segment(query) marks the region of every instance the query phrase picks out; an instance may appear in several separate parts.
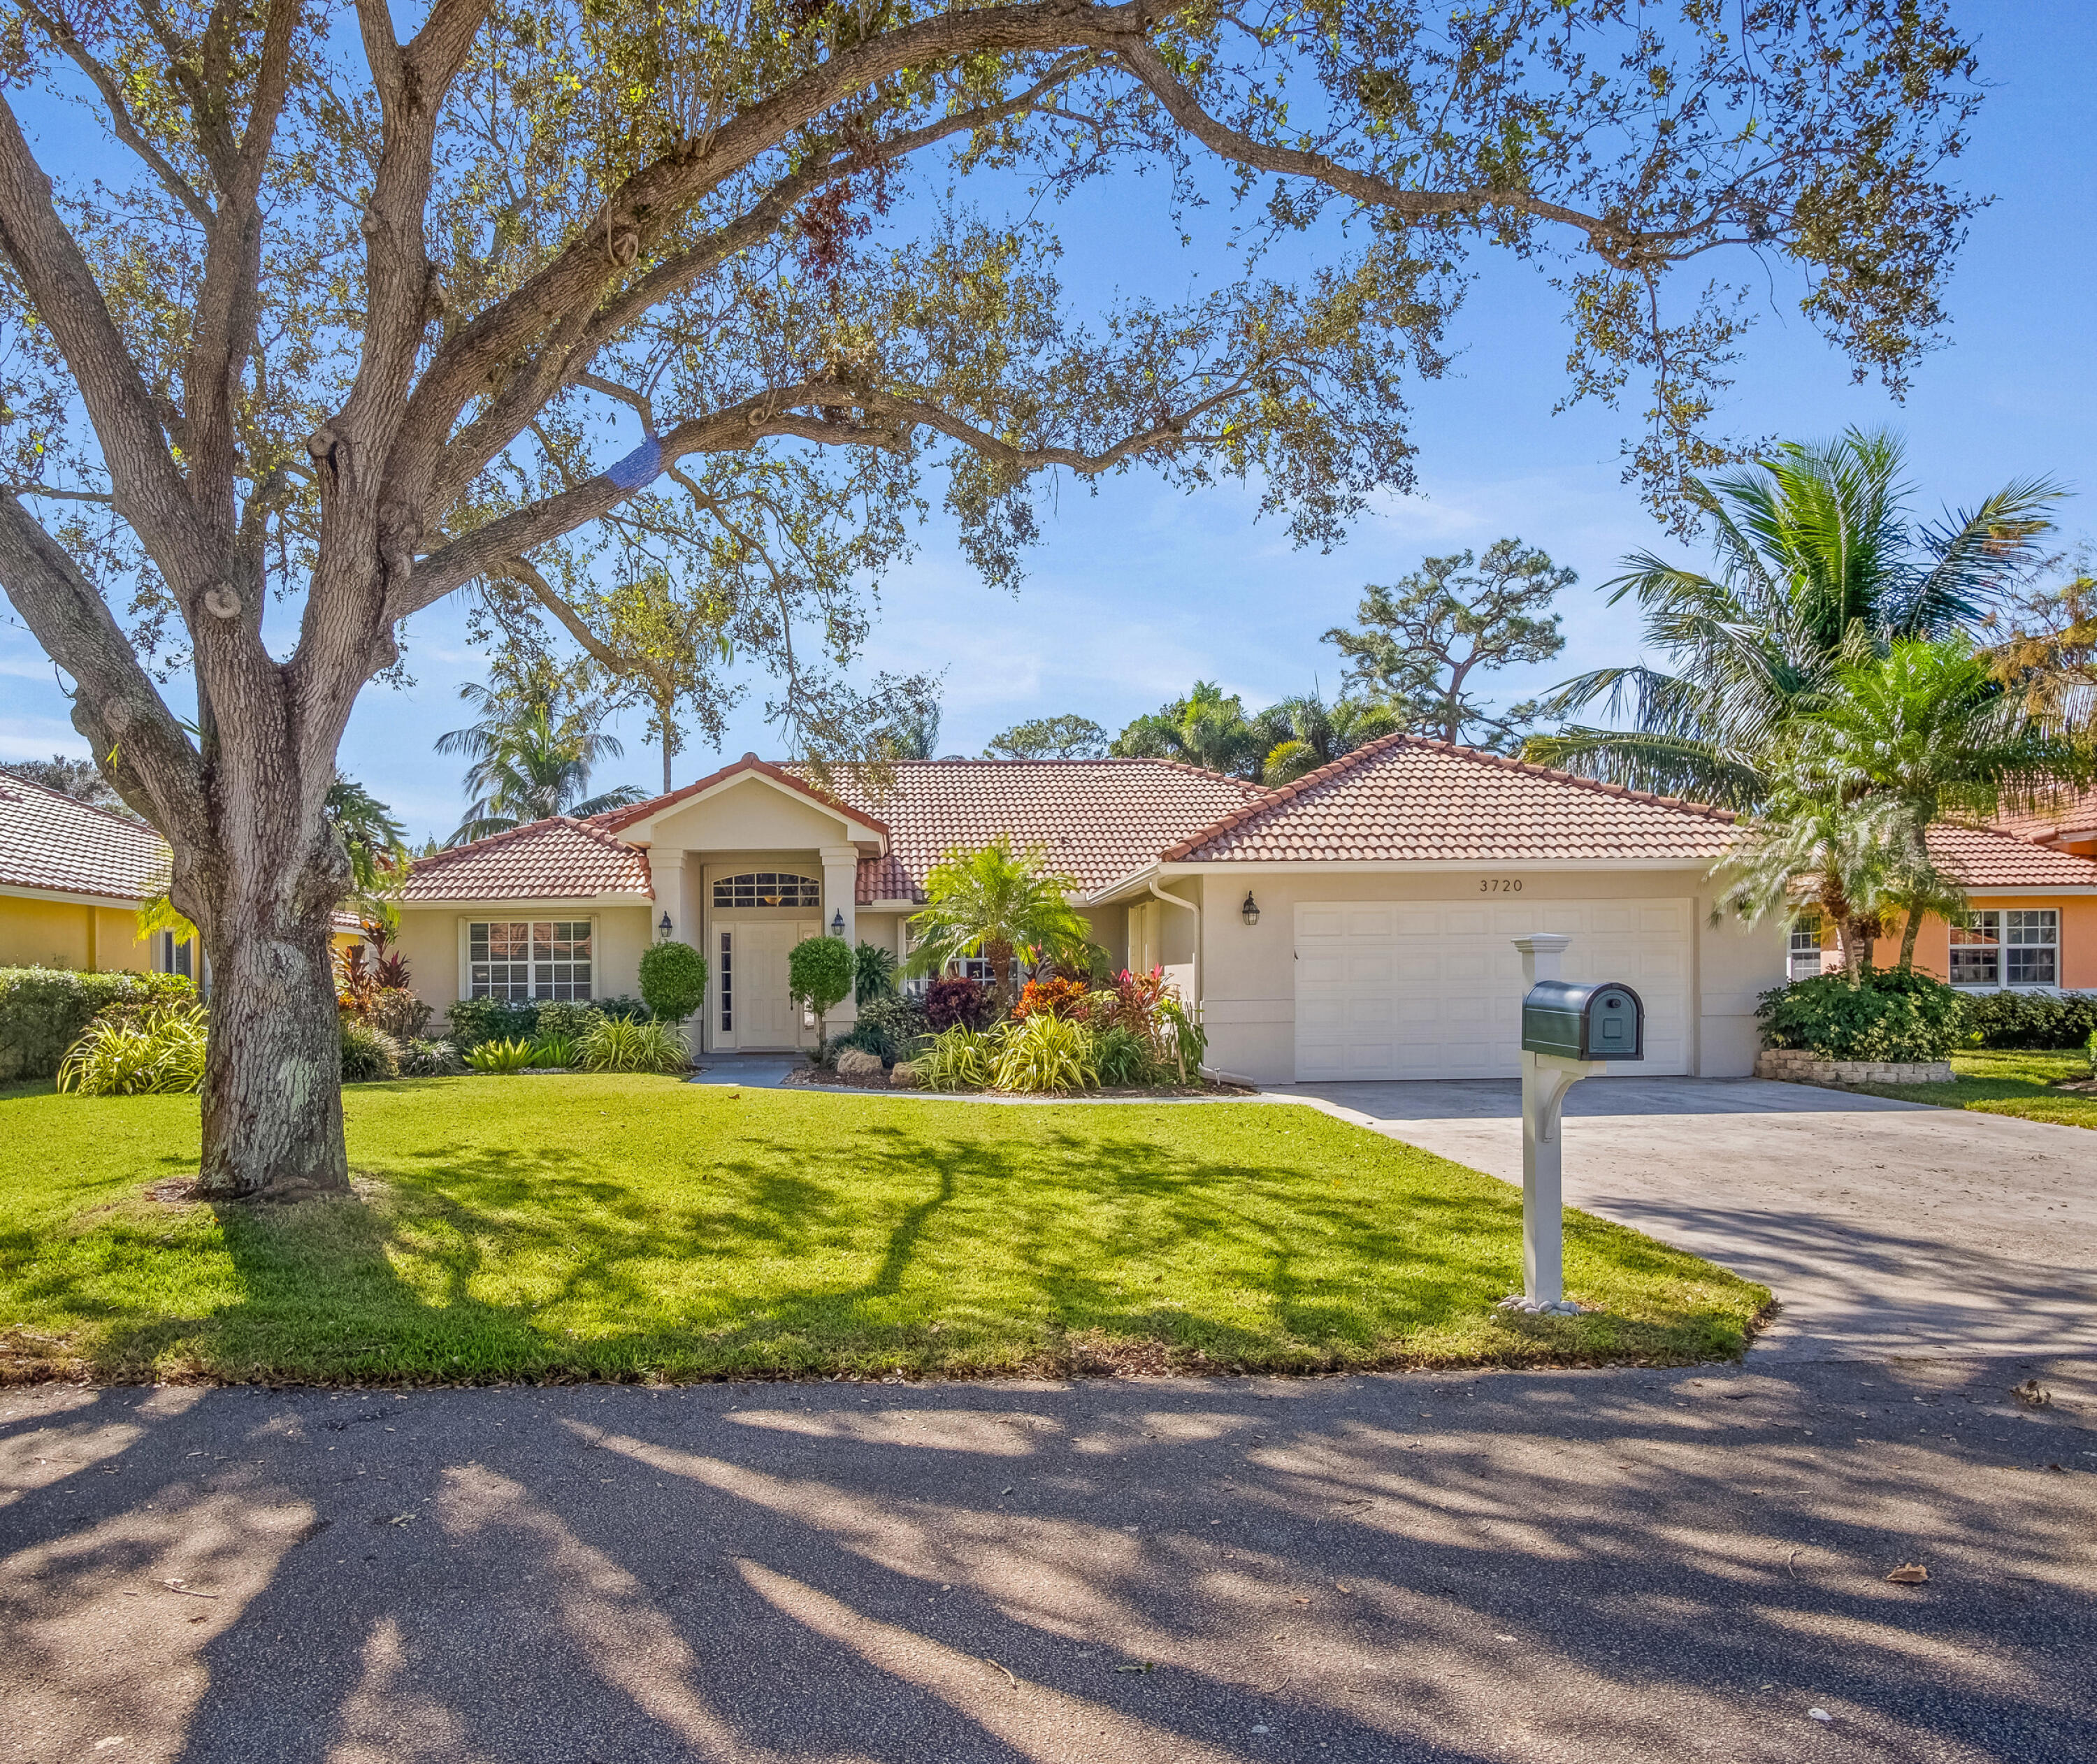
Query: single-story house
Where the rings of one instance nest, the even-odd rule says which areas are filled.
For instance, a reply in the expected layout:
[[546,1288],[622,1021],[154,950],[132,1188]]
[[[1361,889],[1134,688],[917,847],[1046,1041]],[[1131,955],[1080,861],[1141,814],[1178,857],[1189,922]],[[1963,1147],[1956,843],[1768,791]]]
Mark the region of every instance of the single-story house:
[[1511,939],[1536,929],[1570,933],[1569,974],[1626,981],[1648,1008],[1647,1072],[1745,1075],[1754,1060],[1756,997],[1785,978],[1785,931],[1712,925],[1710,868],[1733,834],[1730,814],[1421,738],[1393,736],[1274,791],[1171,762],[1144,759],[895,762],[883,781],[841,767],[821,783],[804,768],[744,757],[681,790],[589,820],[545,820],[418,861],[399,902],[401,950],[418,993],[440,1012],[462,996],[584,998],[634,992],[641,952],[656,938],[682,938],[707,957],[711,996],[694,1028],[701,1052],[787,1049],[808,1044],[813,1030],[786,997],[786,954],[800,939],[825,931],[905,953],[927,871],[945,851],[1007,834],[1076,878],[1075,900],[1115,963],[1163,969],[1202,1013],[1215,1069],[1261,1081],[1506,1075],[1516,1071],[1520,961]]
[[[165,889],[171,870],[170,847],[152,827],[0,771],[0,966],[36,966],[84,972],[120,970],[173,973],[199,979],[201,964],[195,940],[164,930],[142,935],[136,919],[140,907]],[[338,948],[361,939],[361,923],[354,913],[335,914],[334,941]]]

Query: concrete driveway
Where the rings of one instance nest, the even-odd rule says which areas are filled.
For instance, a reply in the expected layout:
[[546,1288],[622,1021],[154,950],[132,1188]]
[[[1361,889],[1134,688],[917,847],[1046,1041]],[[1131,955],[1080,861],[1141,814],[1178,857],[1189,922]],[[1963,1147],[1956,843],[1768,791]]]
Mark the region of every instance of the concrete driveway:
[[[1597,1078],[1576,1084],[1567,1103],[1563,1162],[1567,1202],[1705,1255],[1773,1288],[1783,1309],[1756,1355],[1815,1357],[1921,1353],[2097,1355],[2097,1131],[1758,1080]],[[1272,1095],[1304,1101],[1517,1184],[1521,1174],[1519,1084],[1515,1081],[1302,1084]]]

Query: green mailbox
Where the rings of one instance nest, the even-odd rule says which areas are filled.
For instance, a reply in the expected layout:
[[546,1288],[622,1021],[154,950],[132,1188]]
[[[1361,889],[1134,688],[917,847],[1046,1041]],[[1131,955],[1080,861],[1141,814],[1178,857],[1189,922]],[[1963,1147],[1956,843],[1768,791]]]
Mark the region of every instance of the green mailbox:
[[1521,1046],[1524,1050],[1578,1061],[1643,1060],[1643,1004],[1634,990],[1619,983],[1583,983],[1550,980],[1539,982],[1529,991],[1523,1003]]

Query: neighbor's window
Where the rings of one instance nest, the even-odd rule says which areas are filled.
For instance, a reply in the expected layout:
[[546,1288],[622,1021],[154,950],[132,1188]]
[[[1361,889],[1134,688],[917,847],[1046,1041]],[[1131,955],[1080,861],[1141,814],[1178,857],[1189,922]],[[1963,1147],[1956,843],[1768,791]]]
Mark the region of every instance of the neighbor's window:
[[472,922],[469,927],[469,997],[510,1000],[589,1000],[592,996],[592,925],[586,920]]
[[1954,985],[2000,985],[2000,912],[1990,910],[1969,912],[1950,927],[1949,978]]
[[1819,913],[1801,913],[1793,923],[1789,936],[1788,978],[1794,980],[1815,977],[1822,973],[1823,921]]
[[1953,984],[1985,986],[2052,987],[2059,983],[2059,917],[2057,909],[2022,908],[1972,910],[1950,929],[1950,978]]
[[163,930],[154,934],[154,958],[155,971],[195,978],[195,940],[179,940],[173,931]]
[[820,880],[798,874],[767,872],[744,873],[716,879],[712,885],[712,904],[718,909],[790,907],[821,908],[821,900]]

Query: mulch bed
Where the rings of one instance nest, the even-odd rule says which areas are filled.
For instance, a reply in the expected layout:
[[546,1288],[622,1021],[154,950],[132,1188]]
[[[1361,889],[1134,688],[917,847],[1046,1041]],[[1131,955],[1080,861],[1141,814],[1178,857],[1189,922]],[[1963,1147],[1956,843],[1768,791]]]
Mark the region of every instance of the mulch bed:
[[[935,1091],[916,1087],[898,1092],[887,1073],[855,1079],[843,1078],[833,1070],[801,1066],[789,1072],[783,1081],[786,1086],[841,1090],[865,1090],[949,1097],[986,1096],[1013,1096],[1022,1093],[997,1091]],[[1256,1092],[1246,1087],[1219,1083],[1205,1083],[1198,1085],[1091,1089],[1066,1093],[1062,1096],[1137,1101],[1152,1099],[1251,1096]]]

